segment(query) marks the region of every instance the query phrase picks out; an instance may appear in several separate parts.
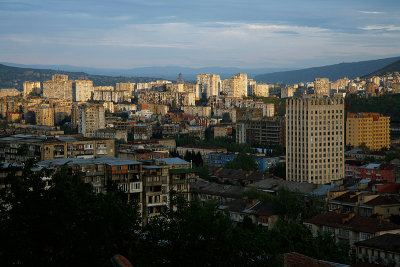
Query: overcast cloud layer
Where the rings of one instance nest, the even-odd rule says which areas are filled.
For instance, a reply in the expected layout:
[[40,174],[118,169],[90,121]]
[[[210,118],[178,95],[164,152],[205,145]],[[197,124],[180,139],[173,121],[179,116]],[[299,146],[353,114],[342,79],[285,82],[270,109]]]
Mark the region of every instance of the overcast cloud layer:
[[339,0],[335,1],[321,0],[284,0],[278,1],[256,0],[212,0],[191,1],[175,0],[149,0],[145,1],[127,0],[78,0],[53,1],[49,0],[0,0],[0,61],[27,64],[53,64],[113,68],[122,68],[175,65],[191,67],[220,66],[224,67],[261,68],[298,68],[388,57],[400,55],[400,1]]

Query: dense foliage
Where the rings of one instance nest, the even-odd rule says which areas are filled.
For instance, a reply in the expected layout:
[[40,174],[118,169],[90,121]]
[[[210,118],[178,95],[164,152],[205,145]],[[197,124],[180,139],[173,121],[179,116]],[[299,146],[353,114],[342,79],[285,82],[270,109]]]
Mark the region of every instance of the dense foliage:
[[34,266],[110,266],[110,258],[117,253],[124,255],[136,266],[261,266],[279,266],[282,253],[296,251],[316,258],[340,262],[349,262],[348,247],[336,244],[330,234],[322,234],[314,237],[301,223],[298,212],[303,209],[297,196],[287,191],[280,192],[272,201],[282,215],[282,219],[273,230],[246,223],[237,226],[232,223],[227,215],[218,209],[218,204],[210,201],[204,205],[198,202],[187,203],[171,191],[171,207],[160,216],[152,219],[145,226],[139,227],[138,222],[139,218],[133,205],[126,203],[126,195],[111,187],[108,194],[95,194],[91,185],[83,182],[79,177],[67,175],[65,171],[56,174],[46,188],[46,180],[39,178],[48,176],[48,173],[33,174],[27,167],[21,177],[12,171],[8,178],[12,186],[1,190],[0,195],[1,206],[0,230],[0,266],[6,266],[16,264]]
[[378,97],[363,98],[356,95],[349,95],[346,99],[346,111],[352,113],[366,112],[370,112],[379,113],[390,117],[392,121],[400,121],[400,94],[387,94],[389,95],[376,96]]
[[237,157],[230,161],[225,164],[224,168],[231,169],[240,169],[248,171],[256,171],[258,170],[258,166],[257,165],[251,156],[246,153],[242,152],[238,154]]
[[249,144],[240,144],[236,143],[234,139],[230,137],[218,137],[214,139],[199,140],[189,136],[190,135],[179,135],[181,136],[175,138],[177,147],[178,146],[183,146],[193,144],[191,145],[206,146],[214,146],[226,148],[229,152],[252,152],[254,151]]

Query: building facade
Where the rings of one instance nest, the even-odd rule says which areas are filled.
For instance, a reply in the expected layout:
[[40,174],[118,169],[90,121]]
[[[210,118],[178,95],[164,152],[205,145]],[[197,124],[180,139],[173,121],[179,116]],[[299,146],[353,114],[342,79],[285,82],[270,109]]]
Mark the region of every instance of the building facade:
[[356,114],[351,113],[347,114],[346,127],[346,145],[351,146],[358,147],[364,143],[368,149],[373,150],[379,150],[383,148],[390,149],[390,117],[384,116],[377,113],[360,113]]
[[344,179],[344,98],[327,98],[307,97],[309,98],[287,99],[286,103],[286,180],[300,182],[304,182],[320,184],[328,183],[332,180]]
[[97,130],[105,128],[105,107],[101,104],[80,104],[74,106],[72,112],[72,124],[78,128],[78,133],[82,134],[86,137],[94,137]]

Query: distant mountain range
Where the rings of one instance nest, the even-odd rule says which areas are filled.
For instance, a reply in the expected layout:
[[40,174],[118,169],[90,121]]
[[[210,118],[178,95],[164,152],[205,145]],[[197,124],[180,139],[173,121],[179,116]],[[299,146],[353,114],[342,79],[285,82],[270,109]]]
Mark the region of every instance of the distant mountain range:
[[[195,81],[197,74],[208,73],[219,74],[222,79],[231,78],[237,72],[247,73],[249,78],[253,78],[257,81],[261,81],[269,83],[292,84],[302,82],[313,81],[315,77],[326,78],[334,80],[346,77],[351,79],[357,77],[365,77],[375,75],[381,75],[387,72],[400,71],[400,57],[394,57],[382,59],[348,63],[343,63],[325,66],[295,70],[266,68],[262,69],[251,69],[216,67],[192,68],[175,66],[155,67],[148,67],[128,69],[106,69],[60,65],[26,65],[10,63],[0,64],[0,88],[16,88],[22,91],[23,81],[41,81],[50,80],[52,75],[58,73],[67,75],[72,79],[88,79],[93,80],[95,86],[108,85],[113,85],[117,82],[143,82],[164,79],[175,81],[180,72],[186,82]],[[256,75],[263,72],[267,74]]]
[[161,78],[133,77],[124,77],[122,76],[116,77],[101,75],[96,75],[90,74],[83,72],[75,72],[59,70],[50,69],[46,69],[24,68],[8,66],[0,64],[0,88],[15,88],[23,91],[23,82],[28,81],[38,81],[42,82],[47,80],[51,80],[53,74],[65,74],[69,76],[69,79],[87,79],[92,80],[95,86],[114,85],[118,82],[144,82],[153,81]]
[[212,67],[194,68],[175,66],[146,67],[127,69],[107,69],[86,67],[82,67],[66,65],[27,65],[3,62],[0,63],[9,66],[24,68],[41,69],[48,69],[75,72],[83,72],[94,75],[120,76],[131,77],[158,77],[163,79],[175,81],[177,78],[179,73],[181,73],[185,81],[195,81],[198,74],[207,73],[220,75],[222,79],[232,78],[235,73],[247,73],[249,78],[253,78],[256,74],[283,71],[292,70],[288,68],[247,68],[225,67]]
[[351,79],[369,74],[381,69],[399,60],[400,60],[400,57],[392,57],[394,58],[389,58],[348,63],[343,63],[319,67],[308,68],[304,69],[288,71],[269,73],[255,76],[255,81],[263,81],[269,83],[274,83],[293,84],[295,83],[312,81],[316,78],[329,78],[330,80],[334,80],[346,77]]

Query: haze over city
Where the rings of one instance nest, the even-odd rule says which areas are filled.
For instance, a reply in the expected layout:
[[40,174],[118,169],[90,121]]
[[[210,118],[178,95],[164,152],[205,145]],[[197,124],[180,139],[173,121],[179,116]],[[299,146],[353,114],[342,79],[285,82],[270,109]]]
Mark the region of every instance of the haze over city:
[[400,24],[399,1],[259,1],[200,1],[196,2],[180,1],[61,1],[0,1],[0,61],[24,64],[50,64],[82,66],[104,68],[126,68],[150,66],[169,66],[204,67],[211,66],[253,68],[299,68],[396,56],[400,55]]

